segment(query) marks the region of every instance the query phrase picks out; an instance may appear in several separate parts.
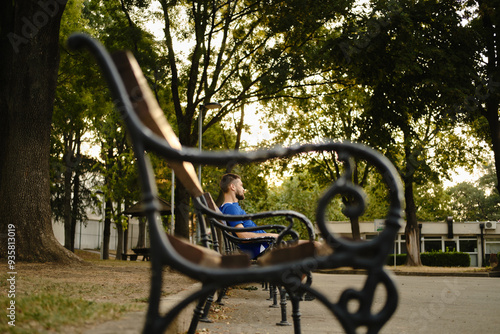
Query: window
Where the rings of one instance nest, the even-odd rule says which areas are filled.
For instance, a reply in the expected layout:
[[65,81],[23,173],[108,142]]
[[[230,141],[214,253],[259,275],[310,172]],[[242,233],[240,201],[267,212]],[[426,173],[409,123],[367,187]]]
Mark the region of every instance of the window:
[[405,235],[398,234],[395,239],[394,244],[394,248],[392,249],[396,251],[396,254],[406,254],[407,252],[406,246]]
[[485,254],[497,253],[500,252],[500,239],[498,238],[489,238],[485,240]]
[[407,249],[405,240],[402,240],[400,244],[401,249],[400,250],[400,254],[405,254],[407,253]]
[[459,247],[458,251],[463,252],[469,253],[471,261],[471,266],[478,266],[478,245],[477,238],[473,236],[468,237],[467,236],[463,237],[459,237]]
[[423,240],[424,246],[424,252],[440,251],[444,250],[442,248],[442,242],[441,237],[424,237],[424,242]]
[[448,250],[449,252],[458,251],[457,244],[456,240],[445,240],[445,251]]
[[459,251],[464,252],[468,252],[477,253],[477,240],[476,238],[472,239],[463,239],[463,237],[460,237],[459,243],[459,247],[460,247]]

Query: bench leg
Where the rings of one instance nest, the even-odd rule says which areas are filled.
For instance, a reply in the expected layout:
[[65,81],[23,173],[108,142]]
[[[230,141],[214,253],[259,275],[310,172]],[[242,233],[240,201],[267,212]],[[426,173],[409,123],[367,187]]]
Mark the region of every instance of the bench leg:
[[279,308],[277,300],[278,290],[277,286],[275,284],[271,284],[273,285],[270,285],[270,298],[271,298],[273,302],[269,307],[274,308]]
[[204,309],[203,310],[202,315],[199,320],[200,321],[206,323],[212,323],[213,321],[208,318],[208,315],[210,311],[210,308],[213,302],[213,298],[215,293],[211,293],[206,300]]
[[269,284],[269,289],[268,287],[269,294],[269,298],[266,300],[273,300],[273,288],[272,284]]
[[[311,301],[315,300],[315,297],[311,294],[309,292],[305,292],[304,294],[303,292],[303,298],[300,299],[306,301]],[[312,284],[312,276],[311,272],[308,272],[307,275],[307,279],[305,284],[310,287]]]
[[150,289],[149,304],[147,312],[146,321],[142,333],[145,334],[154,333],[155,329],[156,322],[159,317],[159,309],[163,275],[162,267],[161,263],[157,260],[152,262],[151,271],[151,285]]
[[223,288],[218,291],[218,297],[216,301],[217,304],[222,306],[225,304],[222,301],[222,299],[227,298],[226,294],[227,290],[227,288]]
[[201,318],[203,311],[203,306],[205,303],[205,298],[203,298],[199,300],[194,312],[190,325],[188,332],[189,333],[195,333],[200,318]]
[[188,332],[194,334],[198,325],[199,321],[206,322],[213,322],[207,318],[213,298],[215,291],[211,291],[207,296],[200,298],[196,307],[195,308],[193,315]]
[[292,313],[293,322],[294,328],[294,333],[296,334],[300,334],[301,332],[301,319],[300,321],[301,315],[299,306],[300,302],[300,298],[297,298],[294,294],[293,296],[291,295]]
[[281,321],[275,325],[282,326],[288,326],[292,325],[287,321],[287,316],[286,303],[287,305],[286,296],[286,290],[282,287],[280,287],[279,290],[280,296],[281,316]]

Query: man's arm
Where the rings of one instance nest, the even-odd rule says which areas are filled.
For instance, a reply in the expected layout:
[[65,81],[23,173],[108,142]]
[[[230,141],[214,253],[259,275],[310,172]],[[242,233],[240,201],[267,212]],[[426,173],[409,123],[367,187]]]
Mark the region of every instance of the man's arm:
[[[276,238],[278,237],[278,234],[274,233],[264,233],[246,232],[236,232],[236,233],[239,238],[255,238],[268,236]],[[240,228],[244,228],[243,223],[242,225],[241,223],[233,227]]]

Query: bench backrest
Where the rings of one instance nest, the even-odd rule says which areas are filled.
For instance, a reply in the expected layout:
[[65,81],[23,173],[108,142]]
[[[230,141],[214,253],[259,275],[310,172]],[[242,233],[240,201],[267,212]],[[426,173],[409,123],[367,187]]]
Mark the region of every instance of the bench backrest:
[[[113,54],[112,58],[122,78],[134,109],[134,111],[144,125],[157,135],[165,139],[170,146],[175,149],[181,150],[182,146],[150,89],[141,69],[134,56],[128,51],[120,51]],[[196,197],[204,196],[208,206],[211,210],[221,213],[210,194],[204,193],[192,163],[186,162],[167,161],[168,164],[174,171],[177,177],[187,190],[191,196]],[[230,253],[229,244],[220,229],[215,229],[217,240],[213,240],[217,243],[215,246],[217,251],[224,250],[220,253]],[[218,220],[219,223],[226,225],[225,221]]]
[[[144,125],[157,135],[164,138],[173,149],[181,150],[182,146],[150,89],[141,69],[134,56],[128,51],[120,51],[113,54],[112,58],[122,78],[132,103],[134,110]],[[167,161],[169,165],[175,173],[177,177],[192,197],[199,197],[203,195],[202,187],[197,177],[194,166],[189,162],[183,162]]]
[[[226,221],[219,219],[215,219],[214,217],[210,217],[210,226],[212,233],[214,236],[213,240],[216,245],[221,253],[227,254],[234,253],[235,249],[234,248],[234,244],[228,241],[223,231],[219,228],[214,225],[213,221],[222,225],[227,226]],[[203,196],[205,200],[207,207],[219,214],[222,214],[218,206],[217,206],[210,193],[206,192]]]

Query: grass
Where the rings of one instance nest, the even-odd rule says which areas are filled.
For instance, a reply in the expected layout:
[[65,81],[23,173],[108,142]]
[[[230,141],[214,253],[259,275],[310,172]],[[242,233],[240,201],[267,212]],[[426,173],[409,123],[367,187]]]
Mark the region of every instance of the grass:
[[[78,326],[88,323],[114,319],[129,311],[139,310],[143,307],[132,302],[123,304],[107,302],[99,302],[93,301],[88,298],[103,293],[105,287],[90,283],[71,284],[67,283],[54,283],[50,280],[30,277],[22,277],[17,283],[15,299],[16,312],[15,327],[8,324],[9,319],[5,316],[0,317],[0,333],[42,333],[59,332],[65,325]],[[8,307],[10,300],[7,295],[1,295],[0,304],[4,310]],[[4,291],[8,288],[6,283],[7,275],[0,275],[1,286]]]
[[[59,332],[63,326],[78,326],[86,323],[117,318],[125,312],[131,310],[130,306],[107,303],[101,303],[85,300],[80,297],[76,297],[68,296],[56,291],[46,291],[34,294],[23,294],[16,298],[16,316],[15,327],[11,326],[7,323],[10,319],[6,317],[2,317],[0,323],[0,331],[4,333],[40,333]],[[4,296],[1,304],[6,305]]]
[[[4,293],[0,293],[0,307],[3,311],[0,320],[0,333],[61,333],[65,332],[80,333],[102,322],[117,319],[129,312],[146,310],[149,292],[150,268],[150,262],[134,261],[99,260],[99,255],[76,251],[84,259],[87,265],[64,266],[53,263],[37,264],[20,263],[16,267],[17,271],[14,298],[8,298],[9,284],[7,280],[10,276],[5,272],[0,274],[0,288]],[[189,280],[176,273],[170,272],[169,281],[165,282],[163,294],[174,293],[182,289],[182,284],[189,284]],[[8,324],[7,309],[11,300],[15,301],[15,327]],[[174,279],[182,283],[173,284]]]

